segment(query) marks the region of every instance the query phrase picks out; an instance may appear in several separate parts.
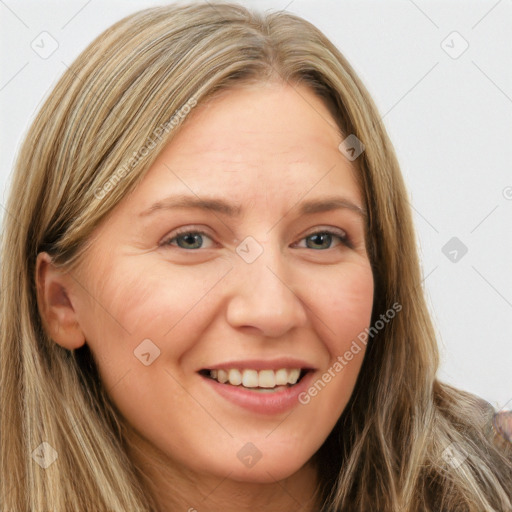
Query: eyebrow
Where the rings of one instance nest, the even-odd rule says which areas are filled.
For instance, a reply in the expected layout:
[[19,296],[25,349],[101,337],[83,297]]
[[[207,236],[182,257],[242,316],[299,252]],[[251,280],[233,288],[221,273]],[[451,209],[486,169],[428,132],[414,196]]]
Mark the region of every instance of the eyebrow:
[[[210,210],[231,217],[239,217],[244,213],[241,204],[231,203],[219,198],[200,198],[196,196],[184,195],[176,195],[157,202],[139,214],[140,217],[145,217],[160,211],[181,208]],[[336,196],[328,196],[323,198],[310,200],[299,203],[299,214],[311,214],[332,211],[340,209],[347,209],[356,213],[363,217],[367,217],[367,213],[365,209],[344,197]]]

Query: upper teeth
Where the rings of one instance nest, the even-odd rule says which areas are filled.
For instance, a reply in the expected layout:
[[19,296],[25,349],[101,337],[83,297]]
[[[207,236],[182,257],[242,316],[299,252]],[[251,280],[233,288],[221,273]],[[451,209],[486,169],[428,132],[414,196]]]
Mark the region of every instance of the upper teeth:
[[245,387],[253,388],[257,387],[268,388],[272,388],[276,386],[289,384],[293,385],[298,381],[301,369],[289,369],[283,368],[276,370],[260,370],[246,369],[242,370],[236,369],[222,370],[224,369],[214,370],[210,370],[210,376],[221,383],[228,383],[236,386],[241,384]]

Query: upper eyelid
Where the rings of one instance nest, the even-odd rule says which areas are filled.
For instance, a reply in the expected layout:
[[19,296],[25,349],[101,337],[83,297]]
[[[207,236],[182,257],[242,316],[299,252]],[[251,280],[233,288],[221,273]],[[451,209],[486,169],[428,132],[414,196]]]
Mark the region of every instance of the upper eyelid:
[[[174,236],[177,234],[196,232],[207,232],[210,228],[206,228],[201,225],[190,224],[178,227],[172,230],[176,232]],[[342,232],[347,233],[347,230],[343,228],[335,226],[330,226],[326,224],[319,224],[319,225],[309,229],[306,233],[315,233],[319,231],[326,230],[337,230]],[[302,236],[307,236],[306,234]]]

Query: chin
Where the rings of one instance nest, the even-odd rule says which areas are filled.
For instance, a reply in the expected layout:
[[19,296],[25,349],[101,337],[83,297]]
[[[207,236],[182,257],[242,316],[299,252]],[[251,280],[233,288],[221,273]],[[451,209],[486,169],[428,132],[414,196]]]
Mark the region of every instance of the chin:
[[288,466],[277,467],[273,464],[265,464],[261,461],[252,468],[231,468],[232,472],[229,477],[230,479],[238,482],[260,484],[272,484],[278,481],[285,480],[300,470],[301,465]]
[[285,479],[295,474],[311,460],[306,457],[298,459],[296,452],[289,455],[282,453],[280,453],[278,449],[268,454],[262,453],[258,460],[255,459],[246,463],[242,462],[244,458],[242,453],[239,458],[237,453],[229,464],[222,464],[222,467],[215,468],[215,473],[224,478],[229,474],[229,479],[240,482],[264,484],[274,483]]

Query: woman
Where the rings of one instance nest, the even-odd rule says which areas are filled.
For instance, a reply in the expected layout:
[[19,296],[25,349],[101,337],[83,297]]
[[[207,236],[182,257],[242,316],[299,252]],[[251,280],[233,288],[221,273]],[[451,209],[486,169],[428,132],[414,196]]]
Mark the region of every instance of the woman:
[[493,428],[493,410],[484,401],[437,381],[438,352],[423,293],[410,212],[396,158],[373,102],[347,61],[315,27],[291,14],[279,13],[263,17],[229,3],[147,9],[120,21],[95,40],[66,72],[34,121],[21,150],[13,182],[3,240],[1,362],[2,510],[44,511],[298,510],[309,511],[512,511],[511,445]]

